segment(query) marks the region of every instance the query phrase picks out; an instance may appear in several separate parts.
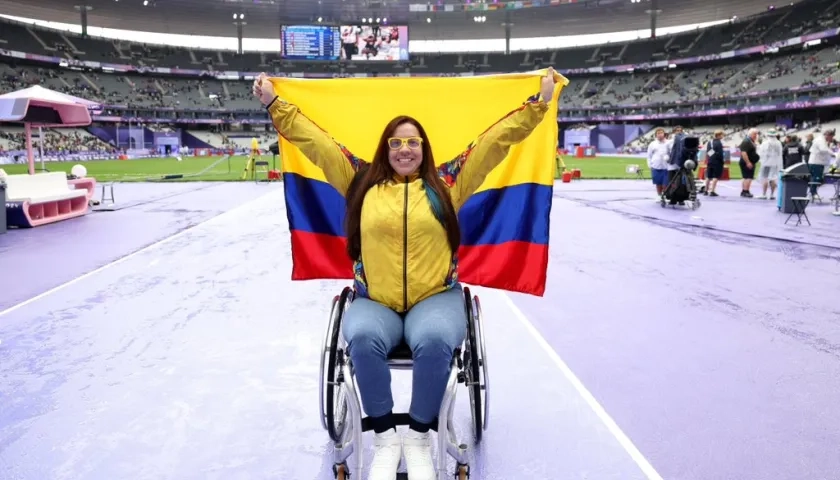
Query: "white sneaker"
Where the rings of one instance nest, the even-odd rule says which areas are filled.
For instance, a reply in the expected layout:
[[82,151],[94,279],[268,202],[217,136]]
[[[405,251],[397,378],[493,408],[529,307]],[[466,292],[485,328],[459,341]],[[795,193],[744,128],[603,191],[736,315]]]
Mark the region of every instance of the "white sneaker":
[[374,455],[369,469],[368,480],[394,480],[396,476],[402,454],[400,437],[396,431],[392,429],[386,432],[374,435]]
[[431,436],[429,432],[424,433],[408,430],[403,439],[403,446],[405,457],[405,463],[409,480],[436,480],[435,466],[432,457],[431,448]]

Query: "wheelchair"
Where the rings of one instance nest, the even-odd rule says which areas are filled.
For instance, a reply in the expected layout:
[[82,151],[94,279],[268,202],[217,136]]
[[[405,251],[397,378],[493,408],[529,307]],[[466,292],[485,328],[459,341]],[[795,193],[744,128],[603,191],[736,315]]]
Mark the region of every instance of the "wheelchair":
[[[321,424],[335,444],[333,472],[337,480],[362,480],[363,462],[360,458],[352,470],[347,466],[347,459],[355,452],[363,452],[362,433],[373,429],[368,417],[363,417],[361,401],[355,386],[353,365],[347,350],[347,345],[341,333],[341,324],[344,314],[354,298],[354,289],[346,286],[340,294],[334,297],[320,360],[320,394]],[[452,456],[458,465],[454,477],[460,480],[469,478],[468,446],[458,442],[454,431],[453,414],[458,384],[464,384],[468,389],[472,422],[471,431],[476,445],[480,443],[484,431],[488,426],[488,381],[484,334],[481,322],[481,308],[479,298],[471,295],[469,288],[464,286],[464,307],[467,320],[465,341],[454,352],[448,381],[436,424],[431,428],[437,432],[437,479],[442,480],[450,477],[447,471],[447,456]],[[388,365],[393,370],[411,370],[413,366],[412,352],[404,341],[388,355]],[[397,425],[408,425],[410,418],[408,413],[394,413]]]

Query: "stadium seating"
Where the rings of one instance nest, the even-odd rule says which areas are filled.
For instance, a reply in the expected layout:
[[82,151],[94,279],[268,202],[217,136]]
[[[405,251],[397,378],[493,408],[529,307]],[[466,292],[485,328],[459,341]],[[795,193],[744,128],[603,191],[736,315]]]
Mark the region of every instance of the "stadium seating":
[[88,210],[88,197],[94,185],[89,181],[85,188],[71,189],[65,173],[61,172],[53,172],[30,175],[26,174],[16,175],[8,175],[4,178],[7,186],[6,212],[8,225],[23,228],[30,228],[76,217],[86,214]]
[[[107,106],[102,114],[110,122],[152,118],[159,121],[211,123],[224,120],[264,124],[266,114],[252,99],[249,81],[215,79],[212,71],[260,71],[313,74],[460,74],[533,70],[550,64],[559,69],[579,69],[636,65],[635,69],[618,73],[567,73],[572,81],[560,100],[563,121],[602,122],[617,116],[640,118],[663,114],[676,119],[682,115],[749,107],[760,111],[762,105],[800,102],[840,95],[840,72],[836,59],[840,50],[830,42],[804,48],[784,48],[778,53],[759,48],[751,55],[727,59],[716,58],[720,52],[740,50],[826,30],[840,24],[840,2],[833,0],[807,0],[808,8],[779,7],[756,16],[715,27],[632,42],[539,51],[503,53],[413,54],[410,62],[374,65],[282,61],[277,53],[238,53],[140,44],[78,36],[16,23],[2,23],[0,43],[4,49],[54,57],[145,67],[168,67],[211,72],[209,76],[191,77],[130,72],[56,68],[34,61],[0,56],[0,94],[39,83],[48,88],[100,102]],[[126,138],[116,142],[93,127],[89,130],[46,130],[44,145],[51,159],[61,160],[64,152],[99,158],[115,156],[114,148],[128,146]],[[273,135],[258,130],[239,139],[236,133],[198,127],[186,129],[200,147],[223,148],[246,147],[255,133],[264,148],[274,140]],[[3,151],[11,152],[23,148],[22,129],[4,126],[0,128],[0,164],[4,161]],[[709,60],[698,64],[676,64],[665,70],[650,70],[645,63],[700,56]],[[727,140],[735,143],[747,125],[727,125]],[[644,149],[649,135],[625,146],[631,150]],[[149,123],[140,126],[150,138],[152,131],[167,128]]]
[[[810,0],[807,8],[781,7],[751,18],[716,27],[640,41],[546,51],[502,53],[414,54],[410,62],[391,65],[347,65],[282,61],[277,54],[220,52],[148,45],[81,37],[19,24],[3,24],[0,42],[4,48],[38,55],[59,56],[67,55],[77,60],[200,70],[297,72],[394,74],[410,72],[418,74],[522,71],[552,65],[561,70],[641,64],[675,58],[706,56],[770,43],[831,28],[840,21],[840,5],[831,0]],[[564,107],[594,108],[633,104],[651,105],[703,100],[714,100],[838,80],[834,47],[817,52],[805,51],[795,54],[763,55],[735,64],[681,68],[659,73],[639,70],[629,74],[593,74],[573,76],[574,94],[564,94]],[[178,109],[203,108],[223,108],[230,111],[255,109],[247,82],[218,80],[213,78],[157,78],[132,74],[62,71],[32,67],[0,65],[0,79],[18,78],[17,88],[40,82],[46,87],[111,104],[140,108],[171,107]],[[812,11],[821,11],[820,17],[813,16]],[[14,87],[3,84],[0,91]]]
[[[762,57],[756,60],[717,66],[702,66],[694,69],[581,76],[572,76],[570,91],[563,95],[563,108],[578,107],[592,109],[638,106],[677,105],[681,102],[731,100],[739,96],[754,97],[761,93],[819,84],[832,85],[840,79],[835,58],[839,52],[830,46],[821,50]],[[223,108],[231,111],[256,110],[247,82],[180,78],[151,78],[125,74],[86,73],[61,71],[35,67],[0,64],[0,92],[10,91],[38,83],[55,90],[112,105],[122,105],[134,109],[151,109],[170,106],[178,109]],[[247,118],[247,114],[239,112],[236,117]],[[195,118],[202,118],[205,114],[195,113]],[[441,65],[439,72],[446,72],[445,66]]]
[[[406,67],[428,72],[501,71],[518,71],[551,64],[560,69],[637,64],[670,58],[702,56],[784,40],[793,36],[805,35],[836,26],[840,7],[832,0],[811,0],[806,7],[795,8],[779,7],[757,16],[717,27],[633,42],[569,48],[548,51],[518,52],[508,55],[500,53],[428,54],[412,55],[411,63],[392,66],[359,66],[349,69],[356,73],[369,72],[376,68],[382,73],[389,70],[402,72]],[[84,38],[67,33],[37,29],[21,24],[4,24],[2,30],[3,48],[41,55],[60,56],[65,52],[80,60],[189,69],[201,69],[225,71],[251,71],[261,69],[282,72],[301,71],[301,63],[284,62],[277,54],[220,52]],[[306,71],[339,71],[336,64],[310,63],[305,66]],[[83,88],[89,87],[82,74],[74,74],[69,84]],[[153,81],[140,82],[139,88],[156,88]]]

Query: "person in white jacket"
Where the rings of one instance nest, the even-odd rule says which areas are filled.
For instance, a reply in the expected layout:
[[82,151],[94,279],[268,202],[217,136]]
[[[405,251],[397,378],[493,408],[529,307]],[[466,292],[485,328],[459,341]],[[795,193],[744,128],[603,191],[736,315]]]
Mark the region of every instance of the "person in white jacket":
[[[823,132],[823,135],[815,137],[809,151],[809,168],[811,175],[811,182],[822,183],[826,167],[836,162],[836,155],[830,148],[834,141],[835,132],[832,128]],[[816,184],[811,186],[811,196],[816,198],[819,185]]]
[[779,172],[783,164],[783,147],[776,132],[772,129],[758,148],[760,159],[760,163],[759,180],[762,185],[762,194],[758,199],[768,199],[767,192],[769,186],[770,189],[770,199],[775,199],[775,193],[777,185],[777,180]]
[[668,183],[668,173],[670,152],[669,145],[665,139],[665,131],[662,127],[655,130],[655,139],[650,143],[647,153],[647,164],[651,171],[652,181],[656,188],[658,199],[662,194]]

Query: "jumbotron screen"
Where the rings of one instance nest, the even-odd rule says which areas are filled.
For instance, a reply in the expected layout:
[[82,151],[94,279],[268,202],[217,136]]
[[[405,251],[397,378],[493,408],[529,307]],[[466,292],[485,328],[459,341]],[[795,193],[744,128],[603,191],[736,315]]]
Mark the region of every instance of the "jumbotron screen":
[[299,25],[281,26],[282,34],[281,43],[282,57],[291,60],[338,60],[341,47],[340,39],[338,35],[338,28],[331,26],[319,25],[315,26]]
[[408,26],[374,25],[346,25],[340,26],[341,52],[341,59],[345,60],[368,61],[409,61],[408,36]]

